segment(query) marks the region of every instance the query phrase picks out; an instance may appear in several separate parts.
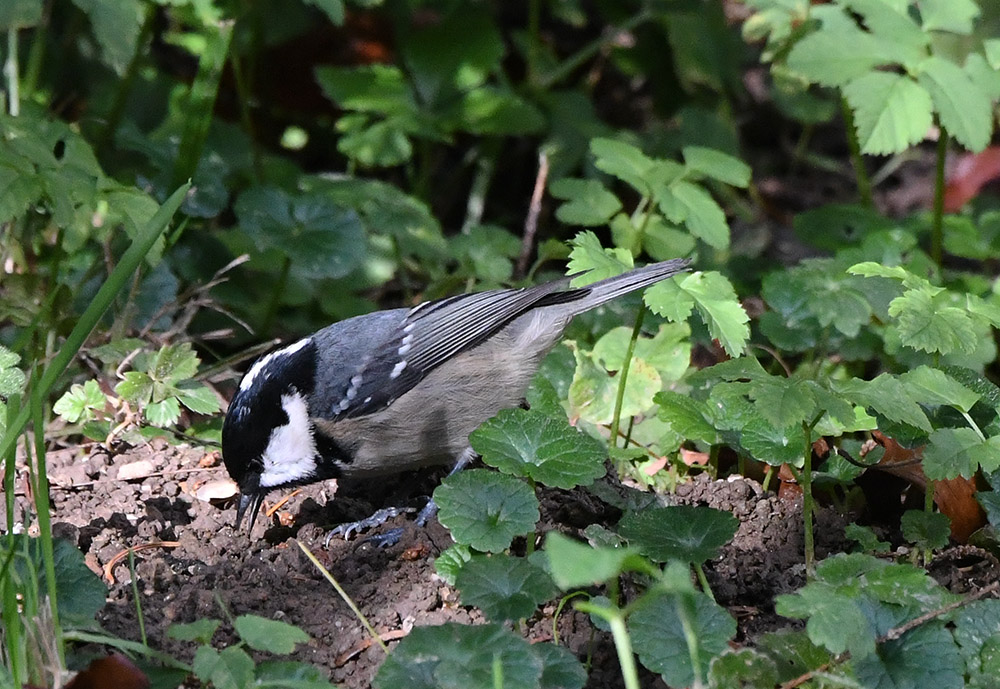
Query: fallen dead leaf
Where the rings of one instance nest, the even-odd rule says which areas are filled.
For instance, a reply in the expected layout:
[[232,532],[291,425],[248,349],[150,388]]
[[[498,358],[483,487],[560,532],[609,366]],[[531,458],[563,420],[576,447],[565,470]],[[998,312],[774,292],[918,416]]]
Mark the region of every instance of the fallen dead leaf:
[[194,492],[194,497],[200,500],[208,502],[227,500],[235,497],[238,493],[238,487],[236,483],[230,479],[220,479],[208,481],[197,488]]
[[119,467],[117,474],[117,479],[124,481],[135,480],[145,478],[149,476],[154,472],[155,468],[151,461],[147,460],[139,460]]
[[93,660],[86,669],[80,672],[66,685],[64,689],[147,689],[151,686],[148,677],[131,661],[123,655],[115,653],[109,656]]

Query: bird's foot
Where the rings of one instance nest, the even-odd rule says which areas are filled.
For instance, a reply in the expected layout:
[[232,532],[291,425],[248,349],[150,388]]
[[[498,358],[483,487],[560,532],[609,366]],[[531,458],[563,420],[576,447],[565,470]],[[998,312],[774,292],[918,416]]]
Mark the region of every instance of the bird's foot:
[[[357,521],[339,525],[329,532],[324,541],[324,548],[328,547],[330,541],[334,536],[342,535],[347,541],[353,533],[379,526],[388,520],[397,516],[415,511],[413,508],[390,507],[381,509],[368,517]],[[401,532],[394,537],[397,543]],[[377,538],[383,538],[393,532],[389,533]],[[392,545],[391,542],[384,545]]]
[[415,521],[418,526],[422,527],[426,526],[427,522],[436,515],[438,511],[438,507],[433,498],[430,498],[424,507],[420,511]]

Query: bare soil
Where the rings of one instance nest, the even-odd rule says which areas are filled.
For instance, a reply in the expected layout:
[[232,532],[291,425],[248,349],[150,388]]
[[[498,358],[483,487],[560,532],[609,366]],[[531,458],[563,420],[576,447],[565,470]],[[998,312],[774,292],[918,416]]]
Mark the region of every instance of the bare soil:
[[[136,641],[140,636],[126,549],[134,548],[141,608],[151,645],[188,661],[194,649],[164,637],[169,624],[213,617],[251,613],[294,623],[313,638],[297,650],[296,657],[323,668],[338,687],[368,687],[384,657],[347,606],[294,544],[294,538],[309,548],[333,574],[380,633],[397,640],[413,627],[447,622],[477,623],[484,619],[477,610],[460,605],[458,592],[435,575],[434,558],[452,543],[449,532],[434,519],[424,530],[414,527],[411,514],[395,518],[378,530],[404,525],[405,533],[399,544],[381,550],[359,539],[323,541],[330,525],[362,517],[384,504],[421,504],[441,475],[408,476],[379,486],[378,495],[365,494],[356,486],[340,486],[341,496],[331,499],[335,484],[312,486],[295,494],[269,518],[260,516],[252,537],[234,530],[235,510],[232,499],[220,505],[197,498],[195,492],[209,482],[227,478],[217,452],[157,442],[113,456],[102,450],[66,449],[49,455],[55,533],[74,542],[85,554],[89,566],[109,583],[109,595],[98,622],[111,634]],[[716,597],[738,620],[737,644],[751,644],[761,633],[796,624],[774,614],[774,598],[805,584],[800,501],[780,499],[746,478],[714,481],[703,475],[680,487],[672,502],[707,505],[732,512],[741,523],[734,541],[705,569]],[[576,535],[591,522],[613,527],[622,513],[597,497],[594,490],[541,491],[542,517],[538,535],[553,529]],[[583,659],[591,657],[590,687],[621,687],[619,667],[610,637],[594,629],[586,616],[565,607],[557,622],[561,642]],[[847,549],[842,532],[846,519],[829,509],[821,509],[815,528],[818,556]],[[525,627],[529,639],[552,639],[554,603],[542,607]],[[943,564],[939,576],[959,592],[975,585],[966,561]],[[225,624],[214,638],[220,646],[235,638]],[[664,687],[659,677],[645,673],[643,686]],[[609,480],[604,490],[628,490]]]

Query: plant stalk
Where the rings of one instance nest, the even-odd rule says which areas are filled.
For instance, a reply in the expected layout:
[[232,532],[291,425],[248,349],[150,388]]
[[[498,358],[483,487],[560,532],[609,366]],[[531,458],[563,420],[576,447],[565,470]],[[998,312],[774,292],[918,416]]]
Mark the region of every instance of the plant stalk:
[[609,442],[609,450],[616,449],[620,426],[622,409],[630,365],[641,329],[645,314],[645,305],[640,305],[635,323],[620,372]]
[[852,163],[855,173],[856,181],[861,202],[869,208],[873,205],[871,182],[864,164],[853,116],[851,109],[845,98],[841,97],[841,104],[842,115],[845,125],[848,146]]
[[939,126],[939,134],[936,153],[935,182],[931,234],[931,257],[936,266],[941,267],[943,257],[943,221],[945,186],[945,166],[949,136],[944,126]]

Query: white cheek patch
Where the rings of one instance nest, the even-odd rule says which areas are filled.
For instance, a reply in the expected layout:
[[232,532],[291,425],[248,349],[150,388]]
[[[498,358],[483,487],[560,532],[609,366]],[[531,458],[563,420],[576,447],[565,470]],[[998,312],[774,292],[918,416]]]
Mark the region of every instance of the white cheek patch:
[[[269,365],[276,358],[293,354],[307,345],[312,339],[307,337],[283,348],[270,353],[265,356],[253,364],[240,383],[240,390],[244,391],[250,388],[253,384],[255,380]],[[265,379],[268,374],[265,372]]]
[[260,479],[260,487],[267,488],[306,479],[314,475],[316,468],[316,447],[305,398],[299,392],[292,392],[281,397],[281,405],[288,417],[288,423],[272,430],[267,447],[262,455],[263,470]]

